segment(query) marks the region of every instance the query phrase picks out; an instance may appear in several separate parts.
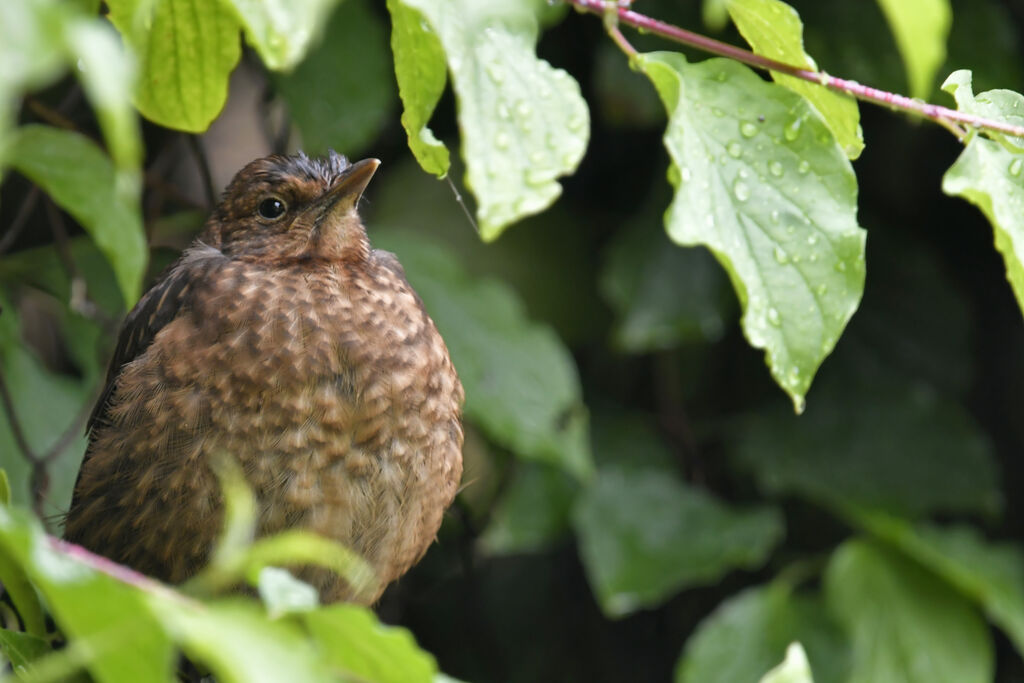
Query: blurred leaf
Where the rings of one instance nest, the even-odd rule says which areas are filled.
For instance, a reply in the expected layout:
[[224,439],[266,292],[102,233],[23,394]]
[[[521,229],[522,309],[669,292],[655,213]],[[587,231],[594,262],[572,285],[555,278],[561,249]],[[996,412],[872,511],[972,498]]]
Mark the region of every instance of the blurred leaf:
[[9,478],[5,469],[0,468],[0,505],[5,506],[10,504],[11,500],[11,491]]
[[579,488],[578,483],[561,470],[549,466],[524,462],[519,464],[502,494],[494,505],[489,524],[479,540],[479,547],[487,556],[537,552],[546,548],[565,535],[569,525],[571,507]]
[[732,314],[734,300],[721,269],[705,249],[681,248],[671,242],[657,221],[638,220],[638,225],[623,226],[608,248],[606,262],[600,281],[602,291],[618,315],[614,336],[616,345],[626,351],[643,352],[674,348],[683,343],[713,342],[721,337]]
[[[15,402],[16,415],[26,439],[35,453],[44,453],[61,438],[62,431],[72,424],[92,394],[88,385],[48,371],[36,356],[25,347],[15,306],[4,290],[0,289],[0,359],[4,380]],[[6,414],[0,416],[0,465],[9,475],[13,503],[28,505],[32,499],[29,487],[31,467],[18,446]],[[85,450],[86,441],[84,433],[73,440],[49,469],[51,480],[46,510],[64,512],[69,504],[77,466]]]
[[335,672],[345,674],[345,680],[373,681],[377,683],[412,683],[417,681],[430,682],[439,674],[433,657],[419,648],[410,632],[403,628],[392,627],[382,624],[370,609],[353,605],[338,604],[303,614],[302,620],[324,658]]
[[697,630],[690,638],[676,667],[675,683],[744,683],[755,680],[783,657],[789,643],[798,640],[806,647],[819,683],[839,683],[845,681],[849,664],[848,646],[842,634],[825,609],[820,599],[793,595],[791,587],[780,581],[750,589],[730,597],[699,625]]
[[30,635],[42,638],[47,632],[44,612],[38,596],[31,584],[23,568],[10,556],[0,551],[0,581],[6,594],[17,611],[24,630]]
[[894,35],[907,71],[911,97],[926,98],[931,94],[936,72],[946,59],[946,42],[952,22],[952,14],[948,0],[877,0]]
[[[947,194],[963,198],[979,207],[994,228],[996,247],[1003,256],[1007,275],[1020,307],[1024,310],[1024,222],[1021,208],[1024,204],[1024,153],[1011,151],[999,142],[974,134],[956,161],[943,176],[942,189]],[[949,75],[942,88],[955,96],[958,110],[990,117],[1017,125],[1024,125],[1024,116],[1020,112],[1024,102],[1024,96],[1008,90],[989,91],[975,96],[971,90],[971,71],[961,70]],[[1018,147],[1023,142],[1017,138]]]
[[126,198],[119,190],[115,170],[107,157],[90,141],[80,134],[39,125],[22,126],[12,147],[10,161],[17,170],[44,189],[56,203],[69,212],[91,236],[112,265],[126,304],[130,306],[138,299],[147,256],[147,251],[137,197]]
[[[803,24],[795,10],[780,0],[728,0],[727,6],[729,14],[743,36],[757,54],[782,62],[814,71],[818,70],[815,62],[803,49]],[[822,86],[776,72],[770,72],[774,81],[805,97],[819,112],[849,159],[857,159],[865,144],[860,130],[858,104],[854,98],[830,91]]]
[[334,12],[325,30],[324,40],[314,48],[291,74],[275,76],[272,80],[287,104],[292,118],[301,133],[303,150],[310,154],[322,154],[330,148],[351,155],[358,154],[378,136],[392,116],[394,96],[385,29],[365,0],[346,0]]
[[135,104],[146,118],[163,126],[196,133],[205,131],[223,108],[227,97],[229,75],[239,61],[241,52],[239,36],[240,25],[234,14],[220,2],[204,2],[200,0],[110,0],[108,16],[140,59],[140,76],[134,97]]
[[420,14],[398,0],[386,0],[392,23],[391,46],[399,92],[403,107],[401,121],[408,137],[408,145],[421,167],[429,173],[442,177],[447,174],[450,164],[449,152],[427,126],[446,85],[445,53],[439,37],[428,27]]
[[39,658],[47,654],[51,651],[49,643],[41,637],[20,632],[0,628],[0,651],[9,661],[16,675],[32,673],[32,663]]
[[911,383],[890,372],[851,367],[822,381],[815,403],[803,417],[795,418],[780,407],[744,417],[732,430],[738,464],[755,475],[762,490],[771,495],[797,493],[822,505],[837,508],[853,505],[915,517],[937,511],[995,513],[1002,507],[997,470],[990,444],[966,411],[958,404],[939,395],[927,385]]
[[1020,653],[1024,654],[1024,551],[1017,545],[989,543],[976,530],[966,526],[959,526],[943,528],[926,524],[913,524],[898,518],[879,513],[856,511],[851,517],[853,521],[935,573],[982,607],[989,619],[1005,631]]
[[804,650],[800,643],[794,642],[787,647],[785,660],[762,677],[759,683],[813,683],[810,667]]
[[767,507],[745,511],[734,510],[704,493],[658,472],[610,468],[600,470],[596,481],[579,498],[573,512],[573,519],[579,542],[581,557],[591,585],[605,614],[613,618],[662,603],[681,589],[692,586],[713,584],[734,567],[752,569],[760,566],[783,535],[783,521],[778,511]]
[[521,456],[559,466],[578,477],[586,477],[593,470],[587,434],[587,420],[575,365],[569,352],[551,329],[528,320],[516,295],[499,281],[471,279],[447,252],[413,233],[395,231],[376,236],[375,243],[397,253],[412,283],[443,336],[466,392],[466,414],[497,442]]
[[260,598],[266,607],[271,618],[276,618],[284,614],[308,611],[316,608],[319,604],[319,594],[315,587],[296,578],[287,570],[275,567],[265,567],[259,571],[257,587]]
[[[411,138],[420,136],[430,112],[424,105],[436,100],[441,64],[437,57],[437,44],[421,34],[436,32],[452,75],[467,172],[466,183],[477,199],[481,236],[486,242],[497,238],[508,224],[545,209],[562,193],[556,178],[574,172],[584,153],[589,135],[589,114],[575,79],[536,56],[534,47],[537,39],[539,2],[504,2],[500,0],[400,0],[402,33],[395,32],[392,40],[406,40],[419,28],[412,45],[396,48],[396,72],[403,101],[417,106],[406,126]],[[413,94],[421,71],[430,70],[425,91]],[[436,171],[436,158],[423,168]],[[418,158],[424,152],[423,144],[415,144]],[[419,61],[415,73],[409,67],[413,61]],[[400,4],[391,2],[392,12]],[[409,15],[418,12],[420,21]]]
[[601,118],[616,126],[645,127],[660,126],[664,119],[663,108],[656,93],[652,91],[645,78],[632,69],[620,51],[612,43],[608,42],[596,46],[593,85],[597,102],[596,106],[601,113]]
[[909,683],[983,683],[993,680],[993,645],[988,630],[973,608],[947,585],[917,565],[888,550],[862,540],[845,542],[834,554],[825,574],[825,592],[830,607],[849,633],[853,649],[851,683],[886,681],[905,681]]
[[89,642],[86,666],[95,679],[103,683],[118,683],[124,681],[171,681],[172,647],[161,626],[153,617],[138,589],[94,571],[74,558],[54,548],[49,538],[44,535],[36,520],[20,510],[0,507],[0,552],[23,567],[43,595],[64,635]]
[[728,9],[729,0],[703,0],[702,5],[702,17],[705,25],[715,31],[720,31],[725,28],[729,18]]
[[290,2],[286,0],[222,0],[234,10],[245,31],[247,42],[255,49],[268,69],[276,71],[288,71],[300,63],[313,43],[319,39],[323,26],[338,0],[305,0],[301,2]]
[[952,70],[968,63],[971,67],[975,86],[980,90],[997,87],[1019,90],[1024,89],[1024,66],[1019,57],[1022,46],[1010,7],[997,0],[953,0],[952,11],[956,19],[953,23],[947,51],[946,68]]
[[68,23],[65,40],[77,67],[76,73],[95,111],[106,142],[110,156],[121,173],[117,177],[116,193],[123,202],[136,201],[141,185],[138,172],[144,154],[141,130],[135,109],[132,104],[132,93],[136,78],[136,67],[133,56],[124,50],[114,30],[103,21],[91,18]]
[[637,61],[656,86],[671,116],[664,140],[674,162],[668,174],[677,194],[665,217],[669,236],[680,245],[706,244],[726,268],[744,308],[743,327],[751,346],[765,349],[773,378],[790,396],[799,413],[815,373],[858,306],[864,283],[864,232],[856,223],[856,182],[852,169],[818,114],[802,97],[763,81],[745,67],[729,60],[712,59],[691,66],[677,53],[643,54]]
[[258,605],[237,600],[202,604],[166,599],[150,599],[154,609],[189,659],[206,664],[220,683],[278,683],[282,681],[301,683],[331,680],[327,667],[297,626],[285,620],[267,620]]

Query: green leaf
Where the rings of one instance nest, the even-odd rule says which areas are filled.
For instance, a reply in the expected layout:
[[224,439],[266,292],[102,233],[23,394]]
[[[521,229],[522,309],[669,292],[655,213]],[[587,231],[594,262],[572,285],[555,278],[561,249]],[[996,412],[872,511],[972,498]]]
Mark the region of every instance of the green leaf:
[[818,683],[841,683],[848,675],[849,657],[848,646],[840,630],[817,597],[793,595],[791,587],[780,580],[770,584],[746,590],[729,598],[698,626],[693,636],[688,640],[682,656],[676,666],[675,683],[744,683],[755,680],[784,656],[789,643],[798,640],[805,646],[817,676]]
[[9,478],[5,469],[0,468],[0,506],[5,506],[10,504],[11,498],[11,490]]
[[70,213],[90,235],[112,265],[126,305],[130,307],[139,297],[147,256],[147,249],[143,231],[137,195],[127,196],[119,188],[114,167],[96,145],[80,134],[39,125],[30,125],[20,128],[11,150],[10,162],[20,172],[47,192],[55,202]]
[[[575,79],[536,56],[534,47],[537,40],[540,2],[505,2],[501,0],[398,0],[406,13],[414,11],[420,15],[419,21],[407,14],[399,19],[404,32],[393,34],[393,41],[407,38],[408,32],[419,32],[413,46],[396,49],[396,73],[404,103],[410,98],[419,106],[406,125],[410,138],[420,135],[429,113],[422,104],[436,100],[438,77],[437,45],[421,34],[434,31],[443,48],[455,91],[463,154],[467,169],[466,181],[476,198],[482,239],[492,241],[512,222],[545,209],[562,193],[556,178],[574,172],[584,153],[589,135],[589,114]],[[425,47],[419,69],[431,69],[424,92],[412,96],[416,75],[407,69],[418,54],[412,50]]]
[[856,181],[849,163],[817,112],[803,98],[776,85],[764,82],[747,68],[729,60],[713,59],[691,66],[677,53],[654,53],[638,56],[637,64],[653,81],[671,117],[664,140],[673,162],[668,175],[677,192],[665,219],[670,238],[682,245],[705,244],[728,271],[744,310],[742,325],[751,346],[765,349],[772,376],[792,399],[797,412],[802,411],[811,380],[856,309],[863,291],[865,233],[856,223]]
[[339,604],[305,613],[302,619],[314,642],[332,669],[345,675],[345,680],[360,680],[381,683],[430,682],[439,674],[433,657],[419,648],[410,632],[403,628],[391,627],[381,623],[371,610],[360,606]]
[[948,0],[877,0],[894,35],[907,72],[912,97],[927,98],[931,93],[936,73],[946,59],[946,43],[952,23],[952,14]]
[[115,164],[123,173],[118,176],[116,190],[122,201],[130,201],[137,197],[141,186],[138,171],[144,154],[140,125],[131,99],[136,77],[136,66],[131,54],[125,52],[114,30],[104,22],[93,19],[80,19],[67,24],[65,40],[77,67],[76,73],[95,111],[106,141],[109,153]]
[[245,31],[246,40],[257,52],[268,69],[276,71],[287,71],[293,68],[302,60],[313,43],[319,39],[321,31],[338,0],[305,0],[301,2],[292,2],[288,0],[221,0],[235,12]]
[[[757,54],[788,64],[817,71],[817,66],[813,59],[805,53],[803,45],[803,25],[797,12],[781,0],[728,0],[728,11],[739,31]],[[822,86],[776,72],[770,72],[774,81],[808,99],[820,113],[849,159],[856,159],[863,150],[864,144],[859,124],[859,111],[857,103],[852,97],[832,92]]]
[[616,468],[599,470],[597,480],[580,497],[573,511],[573,519],[579,542],[581,557],[591,585],[605,614],[613,618],[659,604],[683,588],[714,583],[734,567],[752,569],[760,566],[783,535],[783,521],[778,511],[768,507],[744,511],[734,510],[704,493],[653,470],[632,471]]
[[41,637],[25,633],[0,628],[0,651],[11,663],[14,673],[31,673],[33,662],[51,651],[49,643]]
[[196,133],[205,131],[223,108],[226,101],[229,75],[239,61],[241,50],[239,35],[240,26],[234,14],[219,2],[206,2],[202,0],[110,0],[108,16],[140,60],[140,76],[134,95],[135,105],[146,118],[163,126]]
[[386,0],[392,23],[391,45],[399,93],[403,106],[401,121],[408,137],[408,145],[422,168],[429,173],[442,177],[446,175],[450,166],[449,152],[427,126],[447,83],[445,53],[439,37],[431,30],[424,28],[424,20],[418,12],[397,0]]
[[259,571],[257,587],[261,599],[266,606],[270,617],[275,618],[288,613],[309,611],[316,608],[319,604],[319,594],[316,588],[296,578],[287,570],[275,567],[265,567]]
[[983,683],[993,680],[993,645],[987,627],[969,603],[936,577],[892,551],[862,540],[845,542],[834,554],[824,576],[826,597],[833,612],[849,633],[853,650],[851,683],[874,683],[880,681],[905,681],[909,683]]
[[738,465],[754,474],[762,490],[772,495],[796,493],[822,505],[840,509],[851,505],[916,517],[939,511],[994,514],[1002,507],[998,474],[990,444],[968,413],[960,405],[940,395],[926,385],[902,380],[890,371],[857,366],[831,376],[821,385],[818,401],[799,420],[780,407],[745,417],[733,431]]
[[0,507],[0,552],[20,565],[43,595],[61,631],[72,640],[86,641],[87,668],[96,680],[105,683],[117,683],[121,681],[171,681],[172,645],[147,606],[144,597],[138,589],[96,572],[74,557],[55,547],[53,540],[44,535],[36,520],[21,510]]
[[613,339],[618,347],[631,352],[644,352],[673,348],[684,343],[712,342],[720,339],[734,310],[734,301],[723,273],[709,253],[702,249],[683,249],[672,243],[656,221],[638,221],[638,225],[625,226],[608,248],[606,265],[601,275],[601,290],[618,315]]
[[587,419],[575,364],[567,348],[549,327],[530,321],[515,293],[498,280],[470,278],[449,253],[414,233],[391,231],[374,236],[376,245],[396,251],[410,280],[441,332],[466,391],[465,414],[497,442],[523,457],[539,460],[562,468],[581,479],[589,476],[593,468],[587,434]]
[[[996,247],[1003,256],[1007,276],[1020,307],[1024,309],[1024,216],[1020,208],[1024,205],[1024,153],[1011,151],[998,142],[975,134],[956,161],[943,176],[942,189],[947,194],[963,198],[980,208],[994,228]],[[979,115],[993,117],[1019,126],[1024,122],[1018,108],[1024,104],[1024,96],[1011,91],[1001,90],[988,91],[975,97],[971,91],[971,75],[969,71],[962,70],[952,73],[943,85],[943,89],[953,94],[957,101],[958,109]]]
[[25,631],[29,634],[39,637],[45,637],[46,631],[45,616],[37,594],[31,584],[25,571],[12,556],[0,551],[0,578],[5,592],[9,597],[17,611]]
[[300,131],[303,150],[309,154],[321,154],[332,148],[352,156],[363,149],[380,133],[392,116],[394,95],[384,28],[365,0],[347,0],[335,10],[325,30],[324,38],[291,74],[272,77],[274,83],[287,105],[293,121]]
[[202,604],[150,595],[150,603],[189,659],[207,665],[219,682],[226,683],[274,683],[282,681],[301,683],[331,680],[327,667],[297,625],[284,620],[268,620],[258,605],[238,600]]
[[759,683],[813,683],[813,679],[805,651],[799,642],[794,642],[787,648],[785,660],[762,677]]
[[577,482],[561,470],[540,464],[520,463],[491,512],[490,522],[479,540],[479,547],[487,556],[537,552],[547,548],[564,535],[569,526],[571,508],[579,487]]
[[981,606],[990,620],[1005,631],[1020,653],[1024,654],[1024,552],[1019,545],[989,543],[974,529],[966,526],[940,527],[928,524],[912,524],[904,520],[884,514],[858,511],[850,515],[855,523],[895,547],[945,580],[967,597]]

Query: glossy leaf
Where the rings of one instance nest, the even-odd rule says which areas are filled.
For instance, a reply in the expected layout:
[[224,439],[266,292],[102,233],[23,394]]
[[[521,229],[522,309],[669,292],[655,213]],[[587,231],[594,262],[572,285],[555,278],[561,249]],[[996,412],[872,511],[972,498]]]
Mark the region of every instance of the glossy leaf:
[[974,529],[967,526],[940,527],[928,524],[912,524],[902,519],[882,514],[859,511],[850,518],[869,532],[889,543],[945,580],[981,607],[989,619],[1005,631],[1020,653],[1024,654],[1024,550],[1018,545],[988,542]]
[[160,125],[189,132],[204,132],[222,110],[226,101],[229,75],[239,61],[241,50],[239,34],[240,25],[234,14],[220,2],[205,2],[201,0],[111,0],[108,16],[138,57],[140,73],[133,100],[143,116]]
[[783,534],[783,520],[776,509],[734,510],[704,493],[653,470],[632,471],[616,468],[599,470],[597,479],[578,501],[572,515],[579,542],[581,557],[591,585],[604,612],[611,617],[620,617],[640,609],[660,604],[683,588],[714,583],[729,571],[736,568],[752,569],[761,565]]
[[559,466],[579,478],[587,478],[593,469],[587,432],[587,419],[575,364],[566,347],[550,328],[529,320],[516,294],[500,281],[470,278],[448,253],[413,233],[391,231],[375,235],[375,244],[396,252],[409,278],[441,332],[466,391],[465,414],[497,442],[521,456]]
[[338,0],[305,0],[301,2],[292,2],[288,0],[221,0],[227,6],[233,9],[244,29],[247,42],[254,48],[268,68],[275,71],[288,71],[301,62],[307,52],[320,37],[327,19]]
[[755,680],[784,657],[789,643],[797,640],[805,646],[818,683],[840,683],[845,681],[849,664],[849,652],[844,636],[818,598],[795,595],[786,583],[778,582],[740,592],[729,598],[701,623],[688,641],[676,668],[675,683],[743,683]]
[[428,683],[438,676],[437,665],[433,657],[419,648],[411,633],[407,629],[383,625],[370,609],[358,606],[338,604],[304,614],[302,620],[312,639],[330,667],[335,671],[344,674],[346,680],[361,680],[379,683]]
[[860,366],[837,374],[821,387],[818,402],[799,420],[780,407],[746,417],[732,430],[738,464],[754,474],[763,490],[771,494],[799,494],[825,506],[853,505],[915,517],[938,511],[994,514],[1001,508],[998,474],[990,444],[965,409],[926,386]]
[[[537,39],[539,3],[492,0],[401,0],[403,33],[394,35],[393,40],[402,40],[408,31],[419,31],[412,47],[401,47],[396,52],[408,50],[400,59],[396,54],[396,70],[403,102],[411,98],[417,108],[405,126],[411,138],[420,136],[429,113],[423,105],[436,100],[441,65],[437,58],[437,43],[421,34],[433,32],[443,49],[457,99],[457,111],[467,172],[465,181],[477,199],[477,215],[483,240],[494,240],[509,223],[546,209],[562,191],[556,179],[575,170],[583,155],[589,135],[589,114],[575,79],[536,56],[534,47]],[[412,95],[411,89],[418,88],[418,71],[429,69],[432,73],[426,80],[427,91]],[[409,68],[424,47],[424,53],[415,70]],[[418,21],[407,13],[413,9],[422,18]],[[427,169],[437,168],[435,159]]]
[[946,43],[952,23],[952,14],[948,0],[877,0],[894,35],[907,71],[911,97],[926,98],[931,94],[936,73],[946,59]]
[[[788,64],[817,71],[817,64],[803,49],[803,25],[797,12],[781,0],[728,0],[728,11],[738,29],[757,54]],[[822,86],[772,71],[772,78],[781,85],[807,98],[818,111],[849,158],[856,159],[863,149],[864,144],[859,124],[859,111],[856,99],[830,91]]]
[[[1007,276],[1020,307],[1024,310],[1024,171],[1024,151],[1012,151],[995,140],[976,135],[970,139],[964,150],[943,177],[942,188],[945,193],[963,198],[977,206],[993,226],[996,247],[1003,256]],[[999,119],[1017,125],[1024,124],[1024,117],[1021,113],[1024,102],[1024,96],[1008,90],[996,90],[974,95],[971,86],[971,72],[962,70],[952,73],[943,85],[943,89],[954,95],[959,110]],[[1021,146],[1022,141],[1016,138],[1016,145]]]
[[825,590],[829,605],[850,636],[852,644],[852,672],[848,682],[905,681],[909,683],[985,683],[993,679],[993,644],[986,626],[971,605],[949,586],[917,565],[890,551],[868,542],[856,540],[843,544],[834,554],[825,573]]
[[330,148],[353,157],[361,152],[384,128],[393,115],[395,97],[384,27],[365,0],[345,0],[333,13],[324,33],[324,38],[290,74],[273,76],[273,82],[286,103],[290,114],[301,135],[303,150],[308,154],[323,154]]
[[654,83],[671,117],[664,140],[673,162],[668,175],[677,193],[665,217],[668,233],[679,245],[706,245],[727,270],[743,307],[742,327],[752,346],[765,349],[773,378],[790,396],[798,413],[802,411],[811,380],[857,308],[863,290],[865,233],[856,223],[856,183],[851,167],[818,113],[803,98],[776,85],[766,83],[747,68],[729,60],[714,59],[690,65],[677,53],[653,53],[640,56],[637,62]]
[[45,190],[55,202],[71,214],[91,236],[112,265],[126,305],[131,306],[139,298],[147,257],[147,249],[142,226],[137,196],[125,196],[118,186],[117,175],[109,159],[90,141],[80,134],[39,125],[21,127],[11,149],[10,162],[16,169]]

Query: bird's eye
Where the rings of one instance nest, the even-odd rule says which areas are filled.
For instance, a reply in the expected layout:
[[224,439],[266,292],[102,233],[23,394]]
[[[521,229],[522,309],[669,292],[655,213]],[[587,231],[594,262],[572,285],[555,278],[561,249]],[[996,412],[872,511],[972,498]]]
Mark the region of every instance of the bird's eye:
[[268,197],[260,202],[257,209],[259,216],[267,220],[274,220],[280,218],[287,210],[287,206],[284,201],[276,197]]

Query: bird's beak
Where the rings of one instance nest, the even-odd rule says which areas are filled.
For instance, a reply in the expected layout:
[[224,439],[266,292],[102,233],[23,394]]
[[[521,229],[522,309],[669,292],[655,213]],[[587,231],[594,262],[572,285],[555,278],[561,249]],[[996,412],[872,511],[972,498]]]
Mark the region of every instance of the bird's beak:
[[322,200],[323,204],[322,216],[344,212],[355,206],[381,163],[379,159],[372,158],[362,160],[352,164],[347,168]]

